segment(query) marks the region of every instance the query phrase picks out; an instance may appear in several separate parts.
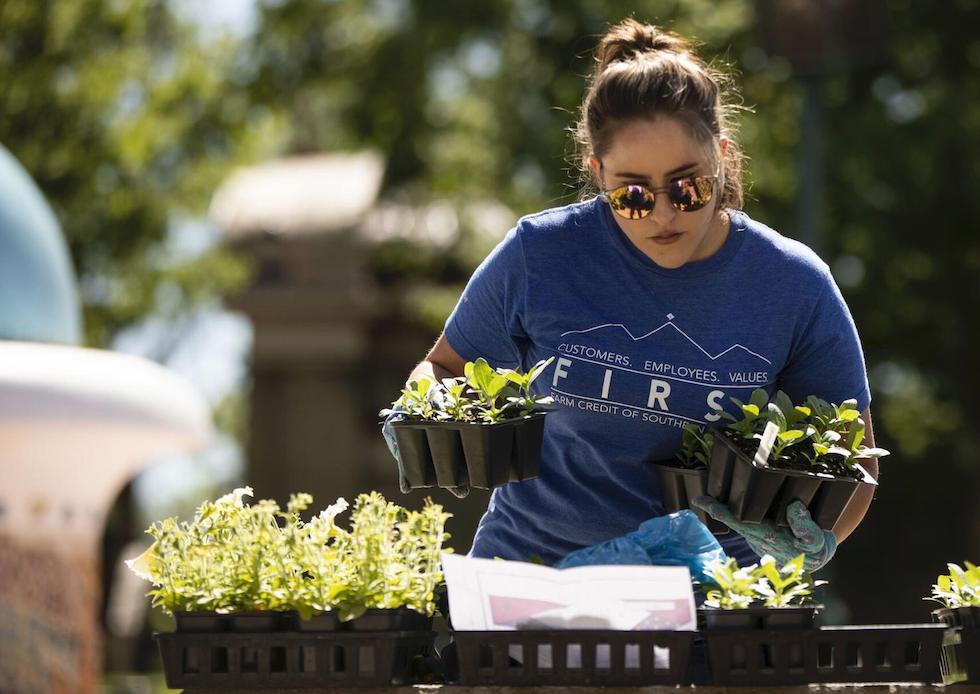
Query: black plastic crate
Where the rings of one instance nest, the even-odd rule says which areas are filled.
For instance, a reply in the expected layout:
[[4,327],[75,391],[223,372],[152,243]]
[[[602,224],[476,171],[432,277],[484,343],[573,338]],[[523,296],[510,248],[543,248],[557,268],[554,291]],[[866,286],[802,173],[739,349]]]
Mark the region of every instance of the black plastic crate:
[[431,648],[434,636],[433,632],[381,632],[307,633],[285,632],[262,634],[222,633],[172,633],[156,635],[162,657],[168,688],[203,688],[268,689],[291,687],[363,687],[410,683],[413,661]]
[[720,686],[751,686],[829,683],[941,682],[940,656],[945,628],[941,625],[907,625],[842,626],[794,630],[724,630],[703,632],[707,642],[712,684]]
[[474,686],[487,685],[514,686],[593,686],[600,685],[619,686],[672,685],[687,683],[693,631],[576,631],[455,631],[454,636],[459,668],[459,684]]
[[944,684],[950,684],[963,683],[976,684],[980,683],[980,629],[964,628],[949,628],[943,641],[941,662],[942,678]]

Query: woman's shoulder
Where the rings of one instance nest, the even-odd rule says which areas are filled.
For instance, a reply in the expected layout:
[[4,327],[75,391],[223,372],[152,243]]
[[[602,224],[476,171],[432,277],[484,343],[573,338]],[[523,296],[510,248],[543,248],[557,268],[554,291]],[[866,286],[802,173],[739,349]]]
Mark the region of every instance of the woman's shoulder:
[[537,237],[546,236],[560,236],[562,232],[577,230],[594,222],[597,212],[597,198],[575,202],[561,206],[553,207],[525,215],[519,219],[516,226],[518,233]]
[[[743,211],[735,211],[735,220],[741,232],[745,233],[749,253],[745,254],[748,262],[762,266],[760,269],[771,269],[783,272],[793,272],[816,281],[825,281],[831,277],[829,266],[813,249],[799,241],[784,235],[767,225],[752,218]],[[778,268],[766,268],[773,265]]]

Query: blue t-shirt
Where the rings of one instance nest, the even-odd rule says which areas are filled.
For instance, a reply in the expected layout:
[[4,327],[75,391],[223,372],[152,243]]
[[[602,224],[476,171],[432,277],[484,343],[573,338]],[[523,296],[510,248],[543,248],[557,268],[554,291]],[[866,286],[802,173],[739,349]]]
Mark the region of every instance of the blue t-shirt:
[[[547,416],[539,478],[496,488],[474,539],[471,555],[525,561],[537,554],[550,565],[572,551],[633,531],[646,519],[664,514],[658,480],[650,461],[672,458],[680,447],[682,427],[687,423],[719,425],[718,408],[736,412],[731,396],[746,402],[753,389],[784,390],[796,403],[813,394],[836,403],[855,397],[862,412],[871,403],[862,351],[853,320],[826,264],[813,251],[736,211],[729,211],[732,223],[724,245],[711,257],[673,269],[663,269],[632,245],[616,223],[607,204],[596,198],[522,218],[474,273],[444,329],[449,345],[467,361],[482,356],[495,366],[528,368],[541,359],[556,358],[535,383],[534,391],[555,397],[556,411]],[[744,562],[757,560],[739,535],[721,537],[726,552]]]

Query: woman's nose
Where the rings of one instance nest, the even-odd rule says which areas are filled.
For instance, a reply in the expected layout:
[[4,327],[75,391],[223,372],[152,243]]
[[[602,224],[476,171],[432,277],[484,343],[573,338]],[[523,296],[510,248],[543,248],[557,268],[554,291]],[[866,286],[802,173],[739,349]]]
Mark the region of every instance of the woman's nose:
[[650,216],[651,220],[661,227],[669,227],[672,223],[678,212],[671,203],[666,191],[660,191],[655,193],[655,201],[654,208]]

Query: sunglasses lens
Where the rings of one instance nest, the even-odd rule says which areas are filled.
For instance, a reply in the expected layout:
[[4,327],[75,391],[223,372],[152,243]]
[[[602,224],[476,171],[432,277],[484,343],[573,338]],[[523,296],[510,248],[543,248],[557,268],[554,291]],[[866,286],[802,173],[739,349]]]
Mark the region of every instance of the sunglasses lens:
[[714,185],[714,179],[710,177],[696,176],[691,176],[672,181],[669,187],[668,194],[669,198],[676,208],[681,211],[695,211],[702,208],[709,203],[712,197]]
[[626,185],[609,192],[608,197],[611,208],[618,215],[627,219],[642,219],[649,215],[654,208],[655,198],[653,194],[643,186],[635,185]]

